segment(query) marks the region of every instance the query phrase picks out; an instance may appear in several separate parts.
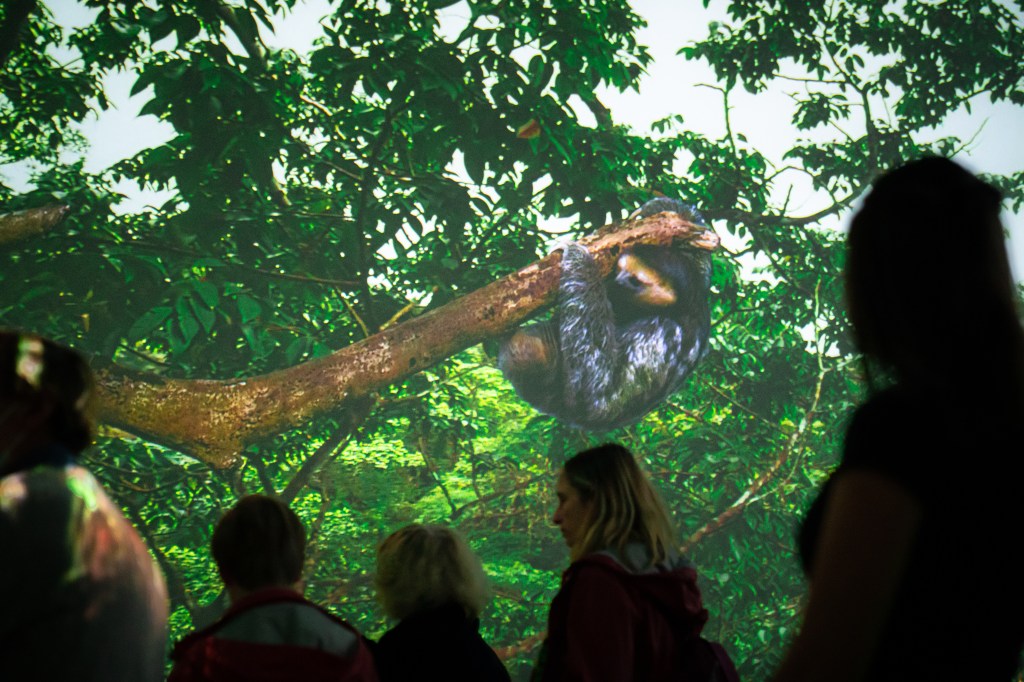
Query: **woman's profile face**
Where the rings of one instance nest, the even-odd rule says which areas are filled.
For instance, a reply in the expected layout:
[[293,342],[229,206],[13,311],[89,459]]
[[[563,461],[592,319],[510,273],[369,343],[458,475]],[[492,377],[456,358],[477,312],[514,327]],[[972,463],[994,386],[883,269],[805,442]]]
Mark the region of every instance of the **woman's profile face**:
[[591,518],[593,502],[584,502],[578,490],[571,484],[563,471],[559,476],[556,486],[556,491],[558,502],[552,521],[559,528],[568,547],[573,550],[586,534]]

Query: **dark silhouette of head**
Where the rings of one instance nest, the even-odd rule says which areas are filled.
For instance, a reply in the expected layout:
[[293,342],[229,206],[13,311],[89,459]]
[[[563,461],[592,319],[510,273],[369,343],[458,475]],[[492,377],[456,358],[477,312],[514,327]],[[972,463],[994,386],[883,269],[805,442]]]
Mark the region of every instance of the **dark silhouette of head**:
[[248,592],[267,587],[291,587],[300,582],[305,555],[306,535],[298,516],[280,499],[264,495],[250,495],[243,498],[221,518],[214,531],[211,543],[212,555],[218,566],[223,582],[229,587],[239,587]]
[[[1021,346],[1020,326],[1017,319],[1014,290],[1000,219],[1000,192],[948,159],[933,157],[910,162],[878,179],[852,222],[849,234],[846,273],[847,302],[857,344],[872,365],[897,381],[939,388],[989,381],[1008,368],[1000,363],[1017,364]],[[987,364],[992,374],[979,368],[979,364]]]
[[37,335],[8,330],[0,330],[0,456],[0,469],[5,473],[32,465],[30,460],[33,450],[40,446],[53,443],[62,445],[73,453],[79,453],[93,441],[93,427],[91,413],[94,384],[92,373],[83,357],[70,349]]

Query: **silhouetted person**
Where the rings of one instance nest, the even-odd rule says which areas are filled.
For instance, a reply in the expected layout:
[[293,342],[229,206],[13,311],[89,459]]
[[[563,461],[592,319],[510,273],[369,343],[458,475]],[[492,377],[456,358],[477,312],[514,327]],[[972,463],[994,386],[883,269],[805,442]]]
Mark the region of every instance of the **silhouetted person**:
[[442,526],[413,524],[400,529],[387,538],[378,549],[377,573],[375,577],[378,599],[389,616],[399,621],[373,648],[381,682],[507,682],[510,678],[502,663],[478,633],[480,613],[489,600],[490,594],[486,578],[479,560],[456,531]]
[[611,443],[581,452],[567,461],[557,482],[558,505],[553,518],[568,545],[572,562],[563,575],[561,587],[551,606],[547,635],[532,679],[547,682],[573,681],[598,682],[691,680],[736,680],[736,671],[722,648],[699,637],[709,613],[703,607],[694,566],[676,550],[674,528],[660,496],[638,466],[630,450]]
[[999,216],[1000,194],[949,160],[932,158],[909,163],[878,180],[853,221],[849,232],[846,283],[850,318],[868,370],[869,396],[848,427],[841,464],[820,493],[802,526],[800,550],[811,585],[803,625],[774,680],[1010,680],[1017,666],[1024,634],[1024,573],[1012,555],[1024,529],[1020,491],[1024,434],[1024,344]]
[[211,542],[212,552],[232,606],[216,623],[183,639],[173,650],[174,667],[168,682],[329,682],[375,682],[377,677],[370,653],[362,638],[352,627],[303,597],[301,576],[307,539],[299,518],[283,501],[262,494],[243,497],[217,524]]
[[94,382],[87,364],[77,353],[39,336],[0,330],[0,680],[61,681],[162,680],[168,608],[163,578],[135,531],[93,476],[77,463],[78,454],[92,442],[93,429],[89,414]]

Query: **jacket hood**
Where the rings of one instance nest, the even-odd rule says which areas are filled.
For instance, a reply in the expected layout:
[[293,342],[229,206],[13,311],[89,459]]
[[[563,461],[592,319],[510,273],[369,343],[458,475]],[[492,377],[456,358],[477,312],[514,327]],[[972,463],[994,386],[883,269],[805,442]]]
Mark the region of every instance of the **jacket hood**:
[[701,594],[697,584],[697,573],[693,564],[685,556],[677,554],[660,564],[637,570],[630,566],[647,566],[649,554],[641,544],[630,544],[625,548],[624,557],[613,551],[602,551],[583,557],[571,565],[566,575],[584,566],[600,567],[614,573],[637,601],[644,601],[666,617],[678,631],[699,634],[708,619],[708,611],[703,608]]

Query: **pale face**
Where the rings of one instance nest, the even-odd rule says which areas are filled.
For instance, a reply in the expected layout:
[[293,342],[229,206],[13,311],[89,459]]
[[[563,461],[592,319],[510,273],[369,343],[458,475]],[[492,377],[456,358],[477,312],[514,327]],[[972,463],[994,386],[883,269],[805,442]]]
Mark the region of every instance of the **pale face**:
[[570,484],[564,472],[559,476],[556,486],[558,504],[552,519],[553,523],[558,526],[568,547],[572,552],[585,534],[591,519],[593,504],[584,502],[578,490]]

